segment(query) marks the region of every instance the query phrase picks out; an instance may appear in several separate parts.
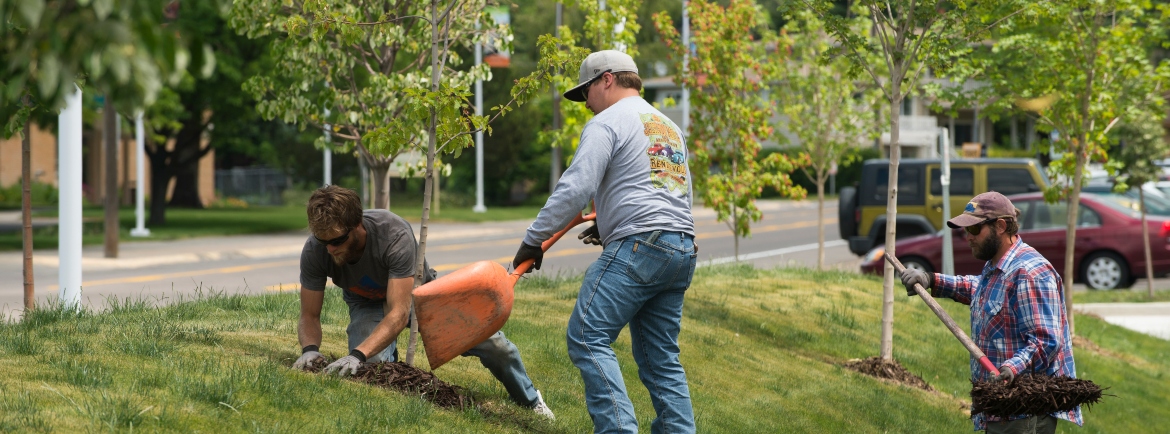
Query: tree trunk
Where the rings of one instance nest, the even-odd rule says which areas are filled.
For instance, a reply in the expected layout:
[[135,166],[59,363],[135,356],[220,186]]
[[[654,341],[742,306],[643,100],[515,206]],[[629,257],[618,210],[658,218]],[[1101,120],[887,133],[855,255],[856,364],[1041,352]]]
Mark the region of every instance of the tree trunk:
[[[1069,325],[1070,334],[1075,335],[1073,314],[1072,288],[1076,274],[1074,267],[1075,237],[1076,237],[1077,217],[1079,213],[1079,201],[1084,167],[1086,159],[1085,150],[1087,142],[1082,141],[1072,146],[1075,153],[1075,164],[1072,191],[1068,200],[1066,226],[1066,243],[1064,273],[1064,294],[1067,320]],[[1086,133],[1083,138],[1088,138]]]
[[824,218],[824,179],[823,170],[818,169],[816,170],[818,209],[817,220],[818,234],[817,270],[824,270],[825,249],[824,247],[825,241]]
[[[739,217],[737,211],[737,207],[735,204],[738,198],[736,194],[737,190],[733,187],[732,189],[731,200],[732,205],[731,210],[731,217],[733,237],[734,247],[733,251],[735,264],[739,265],[739,246],[738,221]],[[732,159],[732,171],[731,178],[734,184],[737,180],[738,160]]]
[[149,153],[150,171],[150,205],[149,226],[163,226],[166,222],[166,209],[167,203],[166,199],[168,186],[173,174],[167,162],[171,154],[160,146],[153,152]]
[[[896,79],[891,81],[890,120],[889,124],[891,129],[890,138],[888,189],[885,236],[885,251],[890,255],[895,257],[895,251],[898,185],[898,170],[900,154],[900,110],[903,97],[900,86],[900,74],[892,74]],[[882,313],[881,346],[880,354],[883,361],[893,361],[892,346],[894,303],[894,268],[889,262],[885,260],[884,269]]]
[[371,174],[374,187],[373,209],[390,209],[389,182],[390,182],[389,171],[390,161],[378,161],[369,164]]
[[1139,199],[1141,208],[1142,230],[1142,234],[1146,267],[1147,289],[1149,298],[1153,299],[1153,280],[1152,259],[1150,243],[1149,229],[1147,225],[1147,218],[1146,207],[1144,201],[1144,190],[1139,186]]
[[104,163],[103,175],[104,228],[104,258],[118,258],[119,228],[119,209],[118,160],[117,115],[112,105],[111,97],[107,95],[103,112],[104,123],[103,132],[105,145],[102,154],[102,159]]
[[199,190],[199,159],[195,159],[191,163],[183,165],[175,169],[175,187],[169,202],[169,206],[197,209],[204,209]]
[[23,253],[23,293],[24,309],[26,314],[35,308],[35,295],[33,267],[33,237],[31,219],[31,169],[30,120],[26,118],[22,134],[22,231]]

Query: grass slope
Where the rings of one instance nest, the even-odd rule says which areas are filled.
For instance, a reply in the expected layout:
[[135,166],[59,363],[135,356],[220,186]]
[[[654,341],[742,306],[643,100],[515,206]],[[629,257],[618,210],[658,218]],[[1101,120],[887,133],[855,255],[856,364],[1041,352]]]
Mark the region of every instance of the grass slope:
[[[333,378],[295,372],[288,368],[299,352],[295,342],[296,294],[284,293],[250,297],[210,295],[158,309],[143,301],[119,301],[109,312],[72,314],[47,309],[27,316],[23,322],[0,326],[0,432],[74,432],[143,430],[151,432],[323,432],[327,431],[460,432],[582,432],[590,429],[581,380],[565,353],[564,328],[576,296],[579,278],[552,278],[538,275],[522,279],[506,333],[521,349],[529,373],[559,418],[551,424],[510,403],[502,386],[473,358],[459,358],[437,371],[441,379],[467,388],[484,410],[446,411],[413,397]],[[895,356],[905,367],[927,380],[939,392],[927,392],[874,379],[842,368],[844,361],[875,355],[879,345],[881,282],[857,274],[794,269],[758,270],[747,267],[700,268],[687,297],[681,344],[700,432],[729,433],[762,432],[969,432],[972,428],[964,409],[969,392],[967,354],[919,300],[896,297]],[[1084,314],[1077,318],[1078,333],[1093,343],[1075,349],[1079,375],[1107,387],[1114,396],[1087,412],[1084,430],[1062,421],[1059,432],[1143,432],[1170,424],[1170,343],[1107,324]],[[614,344],[643,432],[654,416],[646,389],[639,383],[627,332]],[[338,291],[330,290],[323,315],[326,354],[343,355],[347,313]],[[960,325],[969,321],[965,306],[943,302]]]

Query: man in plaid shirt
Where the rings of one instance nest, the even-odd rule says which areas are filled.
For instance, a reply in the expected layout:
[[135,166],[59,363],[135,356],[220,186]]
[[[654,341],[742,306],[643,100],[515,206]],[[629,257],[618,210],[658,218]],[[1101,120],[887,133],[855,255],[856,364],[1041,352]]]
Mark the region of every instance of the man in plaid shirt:
[[[931,290],[932,297],[948,298],[971,306],[971,337],[975,343],[1000,370],[1000,376],[995,376],[983,369],[973,357],[970,362],[973,379],[1007,381],[1024,373],[1039,375],[1076,377],[1070,333],[1065,311],[1062,280],[1050,262],[1017,235],[1019,210],[1005,197],[996,191],[976,195],[968,204],[962,214],[948,221],[949,228],[965,228],[965,237],[977,259],[987,261],[981,275],[953,276],[907,269],[900,278],[911,296],[915,294],[913,286],[916,282]],[[1003,419],[981,414],[973,415],[975,430],[985,429],[990,433],[1055,433],[1057,418],[1084,425],[1079,406],[1075,410],[1044,415],[1018,415]]]

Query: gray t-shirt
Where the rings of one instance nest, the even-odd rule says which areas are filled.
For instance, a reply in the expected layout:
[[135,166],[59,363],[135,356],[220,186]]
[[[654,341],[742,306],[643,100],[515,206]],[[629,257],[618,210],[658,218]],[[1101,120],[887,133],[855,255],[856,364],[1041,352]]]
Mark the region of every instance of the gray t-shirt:
[[566,226],[594,198],[598,217],[596,221],[603,244],[634,234],[656,230],[676,231],[694,235],[692,211],[692,185],[687,162],[687,150],[679,129],[672,121],[640,97],[632,96],[619,101],[594,117],[583,128],[579,146],[570,166],[561,177],[553,193],[528,230],[524,241],[531,245],[538,245]]
[[[328,277],[347,293],[371,300],[384,300],[389,279],[413,277],[415,260],[418,245],[411,226],[402,218],[388,210],[374,209],[364,211],[362,223],[366,231],[366,243],[361,257],[356,263],[339,266],[335,264],[324,245],[310,235],[302,251],[300,263],[300,284],[305,289],[323,291]],[[434,274],[427,265],[428,272],[425,280],[430,281]]]

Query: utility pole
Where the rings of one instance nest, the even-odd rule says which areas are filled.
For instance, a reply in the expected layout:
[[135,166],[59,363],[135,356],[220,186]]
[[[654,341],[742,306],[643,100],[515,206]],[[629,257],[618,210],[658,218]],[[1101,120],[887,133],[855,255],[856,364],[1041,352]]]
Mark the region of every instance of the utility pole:
[[58,220],[59,236],[59,298],[66,309],[80,310],[82,274],[81,266],[82,220],[82,91],[75,86],[74,92],[65,97],[66,106],[59,115],[58,153],[59,157],[59,216]]
[[[559,144],[554,143],[552,152],[549,189],[550,193],[554,191],[562,172],[561,166],[563,159]],[[561,110],[561,95],[557,87],[554,83],[552,86],[552,109],[553,113],[552,128],[555,131],[562,129]],[[554,37],[559,37],[559,28],[562,24],[563,3],[557,1],[556,8],[556,17],[554,31]]]
[[144,201],[145,193],[144,169],[145,163],[145,148],[144,135],[143,114],[140,110],[135,117],[135,130],[136,152],[135,156],[136,170],[135,204],[136,226],[129,234],[133,237],[146,237],[150,236],[150,230],[144,227],[145,219]]

